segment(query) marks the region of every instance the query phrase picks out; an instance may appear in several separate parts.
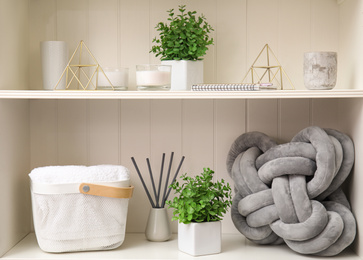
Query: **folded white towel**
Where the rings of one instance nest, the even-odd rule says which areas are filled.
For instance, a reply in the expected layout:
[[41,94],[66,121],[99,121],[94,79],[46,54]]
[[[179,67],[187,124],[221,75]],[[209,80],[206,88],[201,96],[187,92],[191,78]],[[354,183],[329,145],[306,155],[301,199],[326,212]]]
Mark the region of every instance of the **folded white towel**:
[[118,165],[108,165],[86,166],[80,166],[49,166],[41,167],[33,169],[29,175],[32,181],[36,183],[58,184],[67,183],[95,182],[100,182],[121,181],[129,179],[129,171],[126,167]]
[[[44,251],[51,252],[61,252],[112,249],[121,245],[124,239],[128,204],[129,199],[121,199],[102,197],[77,193],[73,194],[37,194],[32,192],[33,215],[35,230],[39,245]],[[129,170],[123,166],[105,165],[99,165],[97,166],[51,166],[36,168],[29,175],[32,181],[36,183],[54,184],[75,183],[90,182],[88,183],[122,181],[129,180]]]

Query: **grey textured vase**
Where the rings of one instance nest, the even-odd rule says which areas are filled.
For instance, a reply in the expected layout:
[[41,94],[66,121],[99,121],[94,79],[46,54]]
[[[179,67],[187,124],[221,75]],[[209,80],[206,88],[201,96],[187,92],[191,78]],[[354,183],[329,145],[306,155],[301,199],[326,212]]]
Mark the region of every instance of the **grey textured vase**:
[[336,84],[337,74],[337,52],[309,52],[304,54],[304,83],[307,89],[315,90],[319,90],[330,89],[334,88]]

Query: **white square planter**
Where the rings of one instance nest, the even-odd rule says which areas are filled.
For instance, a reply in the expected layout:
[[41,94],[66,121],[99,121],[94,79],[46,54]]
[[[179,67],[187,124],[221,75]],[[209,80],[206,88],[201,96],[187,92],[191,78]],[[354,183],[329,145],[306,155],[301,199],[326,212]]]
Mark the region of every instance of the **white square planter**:
[[213,221],[215,222],[192,223],[188,224],[178,223],[178,246],[179,250],[190,255],[195,256],[212,254],[216,254],[221,252],[221,221]]
[[191,90],[191,85],[196,84],[203,83],[203,61],[201,60],[196,61],[184,60],[166,60],[161,62],[162,65],[172,65],[171,82],[171,91],[186,91]]

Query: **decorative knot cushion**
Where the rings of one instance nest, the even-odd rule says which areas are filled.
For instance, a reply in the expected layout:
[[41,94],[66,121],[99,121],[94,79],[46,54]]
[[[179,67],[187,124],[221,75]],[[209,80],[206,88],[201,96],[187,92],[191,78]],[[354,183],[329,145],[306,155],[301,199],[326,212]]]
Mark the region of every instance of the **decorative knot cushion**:
[[258,244],[278,244],[285,243],[293,250],[302,254],[310,254],[322,256],[332,256],[338,254],[353,242],[356,234],[356,222],[349,203],[341,188],[342,184],[351,171],[354,161],[354,148],[352,140],[346,135],[338,131],[314,126],[303,129],[289,143],[278,145],[268,136],[259,132],[248,132],[238,137],[231,146],[227,159],[227,169],[234,182],[235,188],[231,214],[234,224],[239,231],[250,240]]

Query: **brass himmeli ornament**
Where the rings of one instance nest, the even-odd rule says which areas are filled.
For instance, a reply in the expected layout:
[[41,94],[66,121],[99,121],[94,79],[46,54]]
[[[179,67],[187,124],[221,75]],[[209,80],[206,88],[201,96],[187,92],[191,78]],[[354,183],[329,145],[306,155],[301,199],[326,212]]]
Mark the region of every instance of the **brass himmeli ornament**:
[[[74,89],[81,90],[97,90],[97,85],[99,73],[101,72],[110,84],[113,91],[114,87],[93,55],[89,49],[83,41],[80,42],[75,50],[62,74],[59,80],[53,89],[56,90],[64,76],[66,79],[66,90]],[[75,88],[71,88],[71,82],[75,82],[77,87]],[[86,58],[90,61],[83,64],[82,59]],[[86,53],[87,57],[82,56],[84,51]],[[77,61],[77,56],[79,57]],[[95,79],[95,82],[92,81]],[[90,87],[93,86],[93,88]]]
[[[283,80],[283,76],[286,77],[292,89],[295,89],[290,79],[282,67],[272,50],[267,43],[261,51],[246,74],[242,81],[242,83],[262,84],[266,83],[274,85],[278,89],[284,89]],[[266,58],[265,65],[257,65],[257,62],[261,60],[263,52],[266,52]],[[250,73],[251,82],[245,82],[245,81]]]

